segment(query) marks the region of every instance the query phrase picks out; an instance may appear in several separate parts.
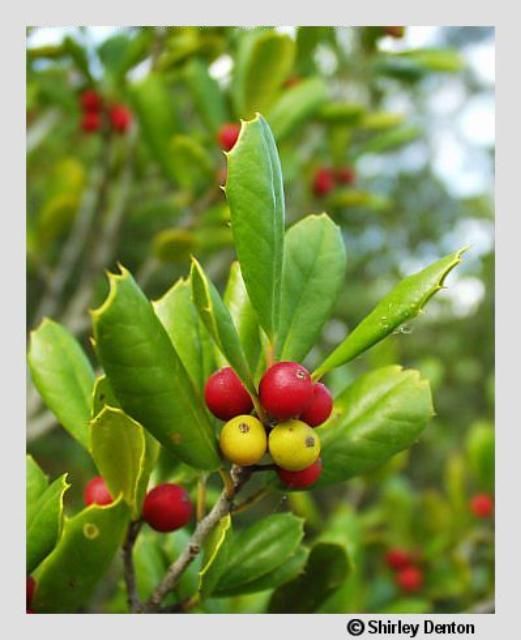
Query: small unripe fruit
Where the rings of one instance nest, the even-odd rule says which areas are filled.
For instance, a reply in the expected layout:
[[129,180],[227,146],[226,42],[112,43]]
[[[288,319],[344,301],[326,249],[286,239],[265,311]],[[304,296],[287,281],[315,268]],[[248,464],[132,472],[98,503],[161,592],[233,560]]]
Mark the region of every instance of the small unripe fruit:
[[300,471],[291,471],[277,467],[277,474],[282,483],[289,488],[296,489],[301,489],[306,488],[314,484],[318,479],[322,470],[322,463],[319,457],[312,465],[311,465]]
[[206,404],[211,413],[222,420],[228,420],[238,415],[250,413],[253,408],[253,403],[251,397],[234,371],[231,367],[226,367],[217,371],[209,377],[205,386],[204,395]]
[[404,35],[405,31],[405,27],[403,26],[388,26],[384,27],[384,34],[395,38],[402,38]]
[[404,569],[410,566],[413,562],[413,558],[412,554],[408,551],[403,549],[397,548],[393,548],[388,551],[385,556],[386,562],[390,569],[396,571]]
[[165,483],[154,488],[147,493],[143,505],[143,519],[155,530],[159,532],[170,532],[178,529],[184,526],[190,521],[193,511],[193,505],[187,492],[182,486],[170,483]]
[[335,175],[337,183],[343,185],[349,185],[355,183],[356,175],[354,169],[350,167],[346,166],[347,167],[342,167],[337,169]]
[[298,363],[292,362],[279,362],[268,369],[261,379],[259,387],[259,395],[262,406],[271,416],[279,420],[286,420],[290,418],[300,416],[307,408],[312,401],[313,393],[313,384],[308,371]]
[[316,197],[323,197],[333,190],[335,186],[335,175],[332,169],[326,168],[319,168],[315,173],[313,179],[312,188],[313,192]]
[[83,110],[89,112],[98,112],[101,110],[103,103],[101,96],[93,89],[86,89],[80,96],[80,103]]
[[419,591],[423,585],[423,573],[418,567],[410,566],[401,570],[396,574],[395,579],[396,584],[404,591],[408,593],[413,593]]
[[280,423],[270,432],[269,439],[269,451],[277,466],[289,471],[302,471],[311,465],[318,459],[320,452],[320,442],[318,436],[314,430],[306,424],[298,420],[289,420],[286,422]]
[[224,456],[230,461],[241,466],[247,466],[255,464],[263,457],[266,452],[267,446],[267,438],[264,426],[258,419],[250,415],[240,415],[232,419],[225,424],[221,432],[219,441],[221,450]]
[[494,505],[492,497],[488,494],[478,494],[473,496],[470,502],[470,507],[472,512],[476,517],[485,519],[491,517],[493,513],[494,509]]
[[301,414],[300,419],[311,427],[315,427],[325,422],[331,414],[333,406],[333,399],[330,392],[324,384],[320,383],[315,383],[313,386],[313,393],[311,402],[305,411]]
[[84,492],[84,500],[86,507],[92,504],[105,505],[112,504],[113,499],[104,480],[101,476],[96,476],[89,481],[86,486]]
[[221,148],[225,151],[230,151],[234,146],[239,136],[240,130],[240,125],[236,123],[228,123],[223,125],[222,125],[218,132],[217,136],[218,142]]
[[28,576],[26,580],[26,607],[29,613],[32,602],[36,588],[36,581],[32,576]]
[[111,125],[114,130],[119,133],[125,133],[129,129],[131,122],[132,118],[130,110],[125,106],[121,104],[116,104],[111,107],[108,114]]
[[85,112],[82,117],[81,122],[81,127],[84,132],[89,133],[93,133],[99,130],[101,126],[101,118],[99,113],[93,111],[91,112]]

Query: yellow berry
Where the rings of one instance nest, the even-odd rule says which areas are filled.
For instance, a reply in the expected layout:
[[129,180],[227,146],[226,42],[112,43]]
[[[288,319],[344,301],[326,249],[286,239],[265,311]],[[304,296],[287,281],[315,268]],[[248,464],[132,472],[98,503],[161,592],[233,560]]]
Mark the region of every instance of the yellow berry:
[[220,447],[223,454],[229,461],[241,466],[247,466],[255,464],[262,458],[266,451],[267,447],[267,438],[264,426],[258,419],[250,415],[239,415],[227,422],[222,429],[220,436]]
[[315,430],[303,422],[298,420],[290,420],[279,424],[272,430],[269,436],[269,451],[275,462],[280,467],[289,471],[300,471],[310,466],[318,459],[320,452],[320,443],[319,438]]

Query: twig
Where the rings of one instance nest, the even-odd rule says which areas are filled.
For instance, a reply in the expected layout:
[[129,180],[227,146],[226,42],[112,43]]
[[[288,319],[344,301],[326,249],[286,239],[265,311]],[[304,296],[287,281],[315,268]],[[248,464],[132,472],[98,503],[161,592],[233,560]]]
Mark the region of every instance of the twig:
[[200,600],[200,596],[198,592],[196,594],[181,601],[171,605],[167,607],[160,608],[157,613],[184,613],[188,611],[199,604]]
[[133,560],[133,548],[138,535],[143,523],[142,520],[130,522],[128,529],[127,536],[122,549],[123,553],[124,571],[124,576],[127,592],[127,601],[130,612],[137,612],[141,605],[136,587],[135,570]]
[[196,528],[187,545],[180,555],[170,566],[164,578],[143,608],[145,612],[153,612],[158,610],[163,599],[175,586],[179,578],[188,566],[200,552],[204,541],[213,529],[224,516],[230,512],[233,506],[233,500],[250,476],[250,472],[247,468],[237,467],[232,467],[231,476],[233,484],[233,490],[225,488],[214,506],[207,516],[197,524]]

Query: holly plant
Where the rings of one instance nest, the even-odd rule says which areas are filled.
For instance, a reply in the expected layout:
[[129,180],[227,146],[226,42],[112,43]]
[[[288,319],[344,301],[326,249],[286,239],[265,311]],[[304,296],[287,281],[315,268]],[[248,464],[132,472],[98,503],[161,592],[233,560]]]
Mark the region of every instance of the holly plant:
[[[236,517],[266,495],[283,495],[337,485],[376,468],[415,443],[434,412],[429,384],[419,373],[393,364],[361,375],[333,398],[323,380],[419,314],[432,296],[443,288],[444,277],[460,262],[462,250],[447,256],[399,282],[312,372],[303,365],[332,314],[344,281],[346,255],[341,230],[326,213],[304,217],[285,231],[285,206],[281,165],[271,128],[259,114],[243,122],[237,139],[230,142],[225,186],[237,259],[231,265],[226,289],[222,297],[198,261],[159,300],[149,301],[125,266],[109,276],[110,291],[100,307],[92,311],[92,348],[100,367],[95,371],[78,341],[58,323],[46,318],[30,337],[29,366],[34,385],[60,423],[90,455],[99,473],[83,488],[85,509],[65,516],[63,502],[69,486],[66,474],[51,482],[30,456],[27,465],[27,546],[28,610],[38,612],[73,612],[87,609],[103,579],[115,578],[125,585],[123,612],[215,611],[215,601],[233,596],[268,592],[267,611],[293,611],[291,601],[298,600],[300,609],[311,611],[345,581],[351,562],[344,538],[334,528],[319,536],[304,535],[305,520],[289,511],[271,513],[238,526]],[[120,549],[124,563],[115,558]]]

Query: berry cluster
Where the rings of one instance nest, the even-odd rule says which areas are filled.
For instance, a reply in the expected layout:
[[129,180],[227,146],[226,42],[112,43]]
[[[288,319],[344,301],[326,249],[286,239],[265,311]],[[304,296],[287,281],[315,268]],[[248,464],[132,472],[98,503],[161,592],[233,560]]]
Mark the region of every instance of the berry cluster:
[[256,465],[268,452],[276,466],[276,471],[282,483],[291,488],[305,488],[315,483],[322,472],[319,435],[312,429],[327,420],[331,413],[333,405],[332,396],[325,385],[313,382],[309,373],[303,366],[294,362],[280,362],[270,367],[264,374],[259,385],[259,401],[267,417],[251,415],[255,403],[231,367],[221,369],[210,376],[205,387],[205,399],[208,409],[217,417],[226,422],[221,432],[219,441],[222,454],[231,462],[241,466]]
[[489,518],[493,515],[494,509],[494,502],[492,496],[486,493],[481,493],[473,496],[470,501],[470,509],[473,515],[478,518],[485,519]]
[[325,196],[338,186],[345,185],[350,185],[355,182],[356,176],[354,169],[348,165],[343,167],[337,168],[319,167],[313,176],[312,187],[313,192],[316,197],[323,197]]
[[126,133],[130,126],[132,118],[130,110],[125,105],[117,103],[109,106],[105,109],[102,97],[94,89],[86,89],[80,96],[79,100],[82,111],[81,126],[82,130],[87,133],[93,133],[99,131],[102,127],[104,123],[104,117],[108,117],[108,123],[112,130],[120,134]]
[[413,593],[418,591],[422,588],[424,580],[423,572],[417,564],[418,558],[416,553],[399,548],[392,548],[386,554],[385,558],[387,564],[391,570],[395,572],[395,582],[402,591],[409,593]]

